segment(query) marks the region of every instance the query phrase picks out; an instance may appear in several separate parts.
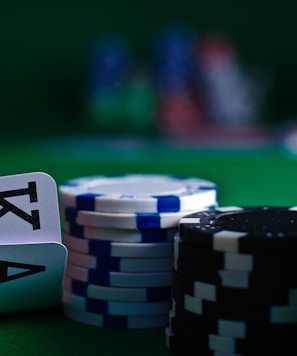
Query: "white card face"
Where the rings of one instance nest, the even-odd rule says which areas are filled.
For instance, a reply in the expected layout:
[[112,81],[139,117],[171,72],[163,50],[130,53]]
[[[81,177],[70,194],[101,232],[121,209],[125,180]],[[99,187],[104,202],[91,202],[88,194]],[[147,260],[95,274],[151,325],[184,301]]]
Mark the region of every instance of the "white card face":
[[62,300],[62,294],[63,280],[67,255],[67,249],[60,243],[53,242],[51,243],[38,243],[30,244],[8,245],[0,246],[0,313],[5,313],[52,307],[60,305]]
[[61,242],[61,235],[59,209],[57,187],[53,178],[47,174],[40,172],[30,173],[0,177],[0,245],[7,244],[33,242],[48,242],[50,241]]

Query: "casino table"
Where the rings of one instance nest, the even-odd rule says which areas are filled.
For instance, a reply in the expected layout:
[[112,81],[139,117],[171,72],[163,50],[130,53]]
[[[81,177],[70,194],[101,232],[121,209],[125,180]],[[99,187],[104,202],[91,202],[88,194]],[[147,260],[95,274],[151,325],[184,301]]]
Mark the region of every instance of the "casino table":
[[[206,147],[180,145],[147,139],[84,137],[66,137],[62,138],[36,139],[27,141],[7,142],[1,144],[1,163],[0,170],[1,176],[30,172],[42,171],[51,175],[58,185],[70,178],[99,174],[144,173],[157,173],[199,177],[214,181],[218,186],[218,201],[220,206],[255,206],[259,205],[280,206],[290,206],[297,205],[297,191],[296,187],[297,169],[297,162],[284,151],[280,145],[274,143],[265,145],[245,148]],[[171,355],[165,344],[164,328],[134,330],[99,328],[72,321],[63,316],[61,305],[53,309],[1,315],[0,355],[105,355]]]

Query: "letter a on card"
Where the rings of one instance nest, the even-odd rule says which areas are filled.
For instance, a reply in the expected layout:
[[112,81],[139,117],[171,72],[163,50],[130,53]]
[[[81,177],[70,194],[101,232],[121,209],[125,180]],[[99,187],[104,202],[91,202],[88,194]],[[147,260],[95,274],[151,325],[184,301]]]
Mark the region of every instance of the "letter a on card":
[[63,280],[67,255],[66,247],[62,244],[57,242],[52,242],[48,243],[35,243],[6,245],[0,246],[0,313],[6,313],[19,311],[52,307],[61,304]]

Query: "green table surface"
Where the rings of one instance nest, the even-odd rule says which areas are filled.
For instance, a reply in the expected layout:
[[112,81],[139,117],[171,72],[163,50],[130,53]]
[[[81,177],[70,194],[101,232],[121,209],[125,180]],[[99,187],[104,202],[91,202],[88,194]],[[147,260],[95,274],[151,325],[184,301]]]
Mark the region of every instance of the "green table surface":
[[[218,185],[218,202],[220,206],[255,206],[259,205],[280,206],[290,206],[297,205],[297,161],[288,155],[278,145],[269,145],[260,148],[240,149],[209,148],[172,145],[138,139],[137,140],[72,138],[12,142],[2,144],[0,152],[1,159],[0,176],[30,172],[42,171],[51,175],[58,185],[67,179],[97,174],[144,173],[157,173],[199,177],[213,181]],[[64,317],[62,312],[60,308],[54,310],[36,311],[1,316],[0,325],[0,355],[101,355],[106,356],[113,355],[171,355],[165,346],[164,328],[135,330],[97,328],[72,321]]]

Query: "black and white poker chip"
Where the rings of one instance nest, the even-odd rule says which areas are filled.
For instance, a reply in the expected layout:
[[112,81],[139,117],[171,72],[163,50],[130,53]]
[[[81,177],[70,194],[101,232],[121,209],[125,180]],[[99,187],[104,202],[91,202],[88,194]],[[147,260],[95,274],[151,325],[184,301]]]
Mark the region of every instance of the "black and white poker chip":
[[230,287],[226,287],[194,280],[175,271],[173,272],[173,288],[174,298],[176,302],[183,302],[184,293],[206,300],[214,302],[228,304],[232,303],[241,304],[247,304],[263,306],[268,305],[297,305],[297,288],[251,288],[245,289]]
[[296,337],[296,323],[287,323],[277,324],[266,321],[237,320],[207,315],[199,315],[186,310],[181,303],[177,303],[173,297],[172,302],[172,308],[169,313],[169,320],[176,318],[178,322],[190,328],[208,332],[224,336],[229,336],[241,339],[268,337],[285,337],[289,336],[293,338]]
[[279,254],[296,255],[297,247],[297,207],[224,207],[209,211],[202,211],[190,214],[180,219],[179,224],[179,231],[180,237],[190,244],[218,251],[237,253]]
[[296,271],[294,270],[289,273],[265,273],[249,272],[237,270],[233,270],[213,269],[198,265],[191,264],[186,260],[174,258],[174,270],[183,275],[191,278],[192,280],[197,281],[214,284],[220,286],[239,288],[243,289],[254,288],[297,288],[297,282]]
[[225,336],[214,333],[202,331],[196,328],[188,327],[177,321],[176,317],[175,318],[170,319],[170,327],[174,335],[187,344],[191,344],[197,347],[209,350],[229,353],[234,354],[268,352],[284,352],[285,349],[288,350],[295,346],[295,340],[288,335],[286,336],[282,335],[278,335],[272,338],[269,335],[256,338],[248,338],[242,339],[230,336]]
[[175,257],[189,262],[196,265],[201,265],[212,268],[243,271],[252,272],[270,272],[268,273],[292,271],[297,270],[297,259],[295,255],[286,255],[278,254],[280,255],[262,254],[240,253],[217,251],[215,251],[187,243],[185,234],[185,239],[181,239],[178,233],[174,237],[174,251]]

